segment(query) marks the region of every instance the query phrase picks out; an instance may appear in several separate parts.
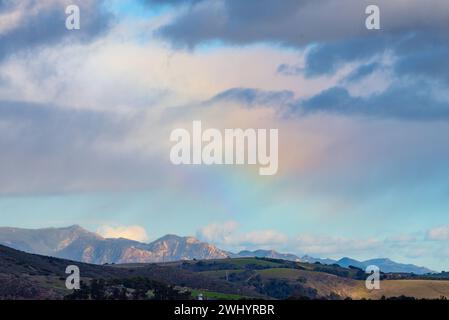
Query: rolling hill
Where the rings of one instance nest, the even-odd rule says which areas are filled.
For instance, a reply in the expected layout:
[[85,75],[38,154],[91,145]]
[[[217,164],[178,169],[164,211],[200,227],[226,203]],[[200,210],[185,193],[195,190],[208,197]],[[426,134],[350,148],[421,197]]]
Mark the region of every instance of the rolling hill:
[[[73,263],[79,267],[83,283],[81,292],[85,294],[84,299],[143,299],[187,297],[194,298],[200,294],[209,299],[341,299],[349,298],[358,299],[366,298],[375,299],[405,295],[411,297],[434,299],[449,295],[449,280],[438,280],[410,275],[402,280],[382,280],[380,291],[368,291],[364,285],[365,274],[361,269],[341,267],[337,265],[326,265],[265,258],[230,258],[214,260],[182,261],[155,264],[137,263],[110,265],[97,265],[26,253],[0,245],[0,299],[46,299],[81,298],[65,287],[65,268]],[[136,290],[143,287],[154,289],[142,291],[136,296]],[[153,296],[150,292],[159,292],[166,294]],[[103,290],[102,294],[98,296],[99,285]],[[117,289],[124,294],[117,296]],[[93,295],[94,286],[97,293]]]
[[144,264],[114,265],[97,265],[27,253],[0,245],[0,299],[61,299],[72,292],[65,288],[66,270],[67,265],[75,265],[79,267],[82,280],[87,283],[91,281],[100,279],[114,281],[128,279],[144,279],[168,285],[179,286],[195,289],[206,289],[212,291],[219,291],[226,294],[237,293],[257,298],[266,297],[247,287],[238,288],[235,284],[222,280],[205,277],[197,273],[170,265]]

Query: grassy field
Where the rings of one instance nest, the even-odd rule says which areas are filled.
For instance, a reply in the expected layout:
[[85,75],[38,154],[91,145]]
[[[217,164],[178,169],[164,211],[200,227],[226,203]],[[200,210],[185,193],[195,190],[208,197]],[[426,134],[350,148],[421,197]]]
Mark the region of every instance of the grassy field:
[[[303,268],[299,269],[280,267],[282,264],[270,261],[262,261],[248,258],[250,259],[233,259],[232,264],[243,268],[239,270],[232,269],[226,270],[203,271],[198,273],[207,277],[218,279],[222,279],[227,275],[238,274],[242,274],[247,266],[258,264],[266,267],[265,269],[257,270],[253,270],[252,274],[245,279],[248,279],[260,276],[263,281],[278,280],[286,281],[293,286],[299,283],[301,283],[316,290],[320,296],[328,296],[335,293],[341,297],[350,297],[353,299],[381,299],[384,295],[386,298],[403,296],[412,297],[419,299],[438,299],[444,296],[449,298],[449,281],[433,280],[385,280],[381,281],[381,290],[367,290],[365,286],[365,281],[339,276],[321,271],[313,271],[318,267],[312,264],[297,264]],[[318,266],[324,270],[333,268],[328,267]],[[248,280],[243,280],[239,284],[245,284]],[[231,261],[228,260],[226,263],[227,266]],[[350,269],[349,274],[354,274]]]
[[237,300],[244,299],[245,297],[241,295],[233,294],[226,294],[217,292],[213,292],[204,290],[197,290],[193,289],[195,290],[190,290],[192,297],[196,298],[201,294],[205,299],[218,300]]
[[383,296],[387,297],[397,297],[403,295],[420,299],[439,299],[442,295],[449,299],[449,281],[429,280],[385,280],[380,282],[381,290],[374,290],[370,291],[366,289],[363,281],[361,281],[351,294],[352,299],[360,299],[364,298],[369,299],[379,299]]
[[305,280],[305,285],[312,288],[316,289],[320,296],[328,296],[334,293],[342,297],[351,296],[351,294],[358,286],[359,281],[321,272],[302,270],[278,268],[262,270],[257,272],[265,279],[275,279],[286,280],[293,284]]
[[236,274],[244,272],[246,270],[217,270],[215,271],[205,271],[199,272],[199,274],[207,276],[209,276],[217,278],[225,278],[227,274],[236,273]]

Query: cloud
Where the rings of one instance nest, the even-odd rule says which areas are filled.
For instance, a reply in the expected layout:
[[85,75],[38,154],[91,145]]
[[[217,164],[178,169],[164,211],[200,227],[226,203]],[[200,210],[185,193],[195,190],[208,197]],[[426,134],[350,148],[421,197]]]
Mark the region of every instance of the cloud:
[[215,104],[220,103],[233,102],[237,102],[242,104],[245,106],[271,106],[275,107],[284,105],[290,102],[294,99],[294,92],[286,90],[282,91],[268,91],[260,90],[252,88],[233,88],[218,94],[205,103]]
[[[380,60],[383,55],[389,54],[393,59],[392,69],[397,76],[408,76],[413,75],[417,77],[431,79],[443,79],[447,84],[447,69],[444,64],[444,59],[449,49],[448,35],[437,31],[433,33],[425,29],[419,29],[414,32],[412,28],[406,32],[389,36],[388,34],[382,33],[374,37],[351,38],[334,42],[324,42],[311,46],[306,55],[304,66],[297,73],[302,73],[308,77],[312,77],[335,74],[341,68],[350,63],[366,63],[371,66],[374,60]],[[380,64],[374,67],[378,69],[383,66]],[[441,70],[436,66],[442,66]]]
[[439,241],[448,240],[449,238],[449,227],[446,225],[441,225],[443,226],[436,227],[429,230],[428,230],[427,234],[427,238],[430,240]]
[[[327,0],[321,1],[299,0],[284,0],[280,6],[277,0],[248,0],[244,1],[224,0],[199,1],[177,17],[169,24],[161,28],[159,33],[163,36],[178,44],[192,47],[201,43],[213,40],[218,40],[233,44],[246,44],[258,42],[271,42],[280,43],[292,46],[300,46],[317,42],[337,41],[342,39],[355,38],[364,36],[369,38],[372,34],[365,27],[365,8],[373,2],[366,0]],[[432,0],[430,4],[417,0],[411,0],[406,3],[394,1],[380,0],[375,3],[381,8],[382,20],[382,32],[388,35],[419,29],[444,31],[448,24],[448,4],[443,0]],[[407,15],[402,14],[407,9]],[[181,3],[186,1],[175,1]]]
[[419,235],[413,234],[399,234],[397,235],[392,236],[385,238],[385,243],[392,245],[390,246],[399,247],[406,247],[415,242],[419,240],[420,240]]
[[438,259],[442,261],[447,260],[449,256],[440,248],[428,242],[428,239],[422,231],[409,234],[402,234],[392,235],[385,238],[379,237],[357,237],[335,236],[308,234],[300,235],[291,242],[292,251],[304,253],[314,256],[321,257],[339,259],[344,256],[362,260],[387,257],[397,261],[423,260],[430,257]]
[[258,230],[260,231],[255,231],[243,234],[237,237],[236,242],[241,246],[261,246],[265,247],[272,246],[277,246],[285,244],[288,240],[287,236],[277,231],[273,230]]
[[214,243],[218,245],[230,246],[235,248],[240,247],[247,248],[264,247],[269,248],[275,246],[281,245],[287,242],[288,237],[274,230],[260,230],[248,232],[246,233],[238,231],[238,224],[234,221],[228,221],[223,223],[214,223],[201,228],[197,231],[197,235],[201,240]]
[[228,221],[223,223],[216,223],[208,225],[203,227],[197,231],[197,235],[203,240],[209,242],[226,243],[230,241],[232,236],[236,231],[238,227],[237,222],[233,221]]
[[375,238],[353,239],[341,237],[324,236],[307,234],[309,235],[301,235],[296,238],[294,244],[296,248],[297,252],[308,253],[306,254],[321,256],[341,256],[366,254],[370,252],[370,251],[377,252],[379,247],[383,244],[383,241]]
[[[236,102],[246,107],[272,107],[280,111],[279,115],[286,116],[305,116],[318,113],[323,113],[346,116],[361,116],[381,118],[390,118],[403,120],[426,121],[449,120],[449,99],[436,93],[438,87],[425,82],[407,82],[403,83],[395,83],[389,86],[385,90],[364,96],[352,95],[347,88],[340,86],[331,87],[307,99],[296,99],[291,91],[267,91],[250,88],[234,88],[218,94],[207,103],[217,103]],[[359,78],[373,72],[371,67],[365,69],[357,70],[349,78]]]
[[424,79],[432,79],[444,83],[445,85],[449,85],[449,66],[444,62],[447,58],[449,54],[449,38],[441,39],[433,35],[425,34],[418,36],[412,36],[404,42],[416,42],[414,43],[410,43],[397,50],[400,57],[394,65],[394,72],[399,75]]
[[145,242],[149,240],[148,234],[144,228],[139,226],[114,226],[116,227],[108,226],[102,226],[97,229],[97,233],[106,238],[123,238],[137,241],[141,242]]
[[388,257],[395,260],[404,261],[416,260],[417,263],[433,255],[441,260],[447,260],[449,257],[444,250],[428,240],[447,240],[449,236],[449,228],[445,226],[437,227],[425,232],[402,233],[394,234],[385,237],[379,236],[368,236],[364,237],[348,236],[341,236],[307,233],[289,237],[274,230],[266,230],[241,232],[236,221],[226,221],[228,222],[210,224],[198,230],[197,235],[203,241],[210,242],[234,252],[242,250],[273,249],[282,252],[291,252],[299,256],[306,254],[314,257],[339,259],[345,256],[362,260],[367,259]]
[[[296,85],[296,80],[276,81],[272,71],[282,60],[291,60],[296,54],[282,52],[265,46],[240,50],[226,49],[209,54],[199,55],[185,52],[173,55],[158,42],[140,46],[131,41],[125,43],[114,40],[121,37],[115,28],[107,38],[87,44],[63,44],[46,48],[30,48],[29,54],[13,56],[1,62],[0,75],[0,116],[1,149],[9,151],[0,153],[0,160],[4,164],[0,169],[0,194],[38,194],[53,193],[138,190],[155,187],[156,181],[168,183],[190,173],[184,169],[175,173],[166,167],[171,165],[167,157],[170,146],[168,138],[171,129],[181,124],[190,126],[188,119],[198,117],[211,125],[235,125],[236,114],[242,127],[262,125],[258,118],[239,108],[221,108],[225,96],[208,108],[201,106],[201,101],[207,101],[219,91],[228,88],[233,84],[243,85],[252,83],[263,88],[292,87]],[[244,65],[248,73],[244,75],[239,74],[240,65]],[[267,95],[262,101],[268,102],[276,100]],[[267,113],[264,127],[271,119]]]
[[386,237],[376,236],[367,237],[335,236],[320,234],[306,233],[291,237],[274,230],[263,230],[244,232],[240,231],[238,223],[234,221],[228,221],[223,223],[214,223],[203,227],[197,231],[197,235],[201,240],[215,244],[223,248],[233,251],[263,249],[272,249],[282,252],[291,252],[299,256],[306,254],[314,257],[339,259],[346,256],[358,259],[367,259],[387,257],[401,261],[425,259],[429,254],[434,254],[444,261],[448,256],[438,247],[427,240],[445,240],[449,238],[449,228],[445,226],[435,228],[426,233],[422,232],[392,234]]
[[396,84],[391,86],[383,92],[377,93],[364,97],[352,96],[347,89],[340,87],[334,87],[326,90],[317,95],[299,103],[297,109],[300,114],[304,114],[320,112],[325,112],[343,115],[357,115],[420,121],[437,120],[449,120],[449,101],[444,98],[439,98],[434,94],[433,89],[429,84],[423,83],[417,83],[413,84]]
[[[298,64],[281,63],[278,67],[278,73],[284,75],[300,75],[310,78],[336,75],[345,66],[356,63],[362,65],[357,71],[349,76],[347,80],[355,81],[376,71],[390,71],[397,83],[410,78],[429,82],[425,86],[434,86],[436,81],[442,82],[445,86],[449,85],[449,72],[446,61],[449,51],[449,37],[446,31],[449,27],[449,3],[443,0],[432,0],[431,5],[418,0],[412,0],[407,2],[382,0],[376,3],[381,9],[381,30],[375,31],[367,30],[365,26],[365,9],[372,1],[346,0],[327,0],[321,1],[299,0],[286,0],[280,5],[276,0],[252,0],[244,1],[221,0],[217,1],[201,1],[184,10],[170,23],[160,28],[157,33],[178,46],[194,47],[211,41],[219,41],[219,43],[243,45],[268,42],[293,47],[305,53],[304,61]],[[392,63],[388,68],[376,61],[386,54],[391,55]],[[413,86],[404,90],[403,94],[408,95],[413,94]]]
[[372,62],[374,63],[370,63],[362,65],[358,68],[357,68],[348,75],[345,80],[351,82],[355,82],[360,80],[372,74],[377,70],[381,68],[380,63],[376,62]]
[[[50,0],[40,1],[33,0],[29,1],[3,1],[0,13],[0,59],[9,55],[18,53],[22,50],[28,50],[34,47],[57,44],[65,40],[73,42],[84,42],[92,40],[108,29],[112,21],[112,15],[104,10],[104,1],[90,0],[80,1],[58,0]],[[80,30],[72,31],[68,31],[65,26],[65,21],[67,17],[65,13],[65,8],[73,3],[80,7],[81,22],[81,26]]]
[[[116,114],[89,110],[77,110],[42,104],[0,100],[0,149],[8,152],[0,152],[0,194],[13,194],[81,192],[123,190],[152,185],[165,162],[153,160],[158,151],[156,143],[153,149],[143,149],[138,140],[140,135],[133,130],[146,121],[145,114],[140,113],[133,116],[124,117]],[[146,141],[159,141],[158,132],[153,132],[153,137],[146,137]],[[156,164],[162,166],[157,169],[152,165]]]

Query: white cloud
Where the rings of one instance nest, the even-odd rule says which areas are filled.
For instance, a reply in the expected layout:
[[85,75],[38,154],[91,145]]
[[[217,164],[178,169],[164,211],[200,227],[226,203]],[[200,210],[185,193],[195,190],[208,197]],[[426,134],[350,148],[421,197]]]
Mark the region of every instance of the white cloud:
[[302,235],[298,237],[297,236],[295,245],[298,251],[309,254],[321,256],[325,255],[340,256],[361,253],[365,253],[378,248],[382,245],[383,241],[374,238],[352,239],[341,237],[337,237],[314,235]]
[[202,240],[214,243],[218,245],[231,246],[235,248],[242,248],[263,247],[271,248],[285,243],[288,241],[288,237],[278,231],[272,230],[262,230],[252,231],[247,233],[239,232],[237,222],[233,221],[229,221],[222,223],[216,223],[208,225],[198,230],[197,235]]
[[427,238],[430,240],[437,240],[435,241],[442,240],[448,240],[449,238],[449,227],[446,225],[442,225],[428,230],[427,234]]
[[428,253],[431,248],[424,243],[423,233],[415,233],[411,234],[401,234],[390,236],[385,238],[379,237],[363,237],[357,238],[328,236],[322,235],[304,235],[298,236],[292,245],[296,251],[314,256],[340,258],[344,256],[348,256],[353,258],[366,259],[387,257],[401,261],[405,261],[423,256],[426,251]]
[[288,237],[281,233],[274,230],[262,230],[258,231],[254,231],[249,233],[243,234],[237,237],[237,242],[242,245],[258,245],[262,246],[273,245],[279,245],[284,243],[288,241]]
[[197,234],[202,240],[210,242],[225,243],[229,242],[232,237],[238,226],[235,221],[229,221],[227,222],[210,224],[198,230]]
[[138,226],[118,226],[114,227],[110,226],[102,226],[97,229],[97,233],[106,238],[124,238],[141,242],[145,242],[149,240],[146,230],[142,227]]
[[356,237],[334,236],[315,234],[302,234],[295,237],[289,237],[282,233],[275,230],[258,230],[246,232],[240,231],[237,221],[228,221],[223,223],[215,223],[205,226],[197,231],[197,235],[201,240],[215,244],[220,247],[232,251],[262,249],[271,249],[283,252],[291,252],[300,256],[305,254],[317,257],[338,259],[344,256],[361,259],[367,259],[379,257],[387,257],[402,261],[421,258],[432,250],[432,246],[424,240],[444,240],[449,239],[449,229],[446,225],[428,230],[427,235],[423,232],[418,232],[407,234],[399,234],[386,237]]

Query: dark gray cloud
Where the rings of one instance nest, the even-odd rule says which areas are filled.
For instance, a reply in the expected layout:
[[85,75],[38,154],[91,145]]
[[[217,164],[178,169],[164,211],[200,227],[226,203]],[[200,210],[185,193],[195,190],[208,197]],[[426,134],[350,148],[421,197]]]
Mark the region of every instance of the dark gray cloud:
[[[209,0],[199,2],[171,24],[161,28],[160,34],[168,38],[178,45],[186,45],[192,47],[205,41],[218,40],[233,44],[244,44],[267,41],[296,46],[302,46],[313,41],[338,38],[348,33],[353,34],[363,32],[363,17],[364,11],[362,2],[353,2],[354,7],[346,5],[341,6],[341,17],[325,9],[321,1],[301,0],[285,0],[281,2],[273,0],[248,0],[244,1],[232,0]],[[350,23],[345,22],[344,14],[353,16],[357,22],[350,29]],[[343,29],[340,36],[335,30]],[[317,21],[321,21],[318,29]]]
[[347,76],[345,80],[349,82],[355,82],[360,80],[372,74],[373,72],[382,68],[381,64],[377,62],[375,62],[371,63],[365,64],[356,69]]
[[210,100],[209,103],[230,102],[235,102],[247,107],[264,106],[277,108],[283,116],[288,117],[304,116],[321,113],[350,116],[360,116],[382,118],[391,118],[403,120],[424,121],[434,121],[438,120],[449,121],[449,100],[438,99],[434,94],[431,85],[426,82],[417,82],[410,84],[395,84],[382,92],[363,97],[353,96],[344,87],[332,87],[308,99],[295,99],[293,93],[288,91],[265,91],[248,88],[235,88],[219,94]]
[[[393,69],[399,75],[408,75],[417,74],[431,78],[437,77],[447,79],[446,57],[449,50],[449,34],[445,33],[430,33],[423,31],[419,31],[411,32],[400,35],[379,35],[373,38],[362,38],[350,39],[343,41],[320,43],[313,47],[307,54],[305,66],[300,72],[308,76],[329,75],[334,73],[340,67],[344,64],[350,62],[367,60],[381,54],[388,52],[394,55],[396,59]],[[380,63],[376,67],[382,67]]]
[[[62,41],[81,41],[83,42],[91,40],[98,36],[108,29],[113,20],[113,16],[104,9],[104,1],[80,1],[82,0],[72,1],[64,0],[47,2],[43,1],[30,0],[25,2],[17,1],[3,1],[0,6],[2,18],[16,14],[21,17],[17,20],[11,19],[3,26],[4,30],[0,30],[0,58],[17,53],[23,50],[28,50],[40,46],[56,44]],[[81,26],[80,30],[70,31],[66,29],[65,24],[66,19],[65,8],[71,4],[79,5],[80,9],[81,22]]]
[[[449,119],[447,99],[435,96],[436,88],[442,91],[447,90],[449,83],[449,65],[446,60],[449,54],[449,2],[442,0],[431,0],[427,2],[412,0],[405,2],[381,0],[376,1],[381,13],[381,30],[367,30],[365,26],[365,9],[373,1],[357,0],[286,0],[281,2],[273,0],[204,0],[190,6],[169,24],[162,27],[157,33],[177,46],[193,48],[199,44],[217,40],[225,44],[240,45],[264,42],[269,42],[297,48],[307,48],[304,65],[279,65],[277,72],[284,75],[302,75],[309,77],[332,75],[348,62],[360,65],[340,83],[342,85],[356,82],[377,71],[387,72],[396,82],[383,92],[363,97],[351,96],[344,87],[331,88],[305,101],[295,101],[281,93],[266,93],[252,89],[232,89],[213,98],[238,100],[247,105],[265,105],[264,101],[278,101],[278,105],[289,106],[285,109],[295,114],[305,114],[317,112],[424,120]],[[381,57],[390,56],[390,63],[385,64]]]
[[305,65],[303,72],[306,76],[311,77],[321,75],[332,75],[344,64],[350,61],[367,59],[373,55],[373,53],[377,53],[381,50],[388,48],[389,43],[389,39],[378,36],[377,37],[369,39],[362,38],[350,39],[346,41],[342,41],[318,44],[309,51],[306,57]]
[[[447,62],[449,55],[449,33],[443,37],[436,38],[438,37],[428,34],[423,34],[419,37],[415,35],[408,38],[410,43],[405,42],[397,51],[401,50],[401,58],[394,64],[394,70],[396,74],[411,77],[418,77],[437,80],[449,85],[449,63]],[[409,46],[417,46],[413,48],[409,48]]]
[[247,106],[271,106],[282,105],[289,102],[294,98],[294,93],[290,91],[266,91],[249,88],[233,88],[220,93],[208,101],[207,103],[236,102],[245,104]]
[[191,6],[173,21],[158,30],[158,34],[172,42],[175,46],[193,48],[197,45],[211,41],[219,41],[226,44],[241,45],[264,42],[269,42],[297,48],[309,47],[304,67],[280,65],[278,72],[289,75],[301,73],[309,77],[332,74],[347,62],[362,61],[390,52],[397,56],[397,65],[395,69],[399,74],[419,75],[427,77],[439,77],[447,81],[446,59],[449,46],[449,2],[442,0],[431,0],[427,2],[412,0],[405,2],[382,0],[376,1],[381,11],[381,30],[367,30],[365,26],[366,13],[365,8],[373,2],[366,0],[285,0],[281,2],[274,0],[203,0]]
[[[244,44],[268,41],[294,46],[302,46],[317,42],[344,40],[361,37],[369,37],[380,33],[384,35],[403,34],[412,31],[423,30],[444,32],[449,25],[448,3],[444,0],[431,0],[427,3],[417,0],[412,0],[407,3],[383,0],[376,1],[381,10],[381,31],[370,31],[365,28],[365,8],[373,2],[366,0],[284,0],[280,2],[276,0],[204,0],[191,7],[186,13],[182,14],[170,24],[161,28],[160,34],[181,45],[195,46],[200,43],[211,40],[219,40],[233,44]],[[168,1],[172,3],[184,3],[187,1]]]
[[356,115],[380,117],[395,118],[406,120],[416,120],[420,121],[435,120],[449,121],[449,101],[444,101],[436,99],[432,93],[431,87],[424,83],[419,83],[409,86],[404,86],[396,85],[392,86],[384,92],[366,97],[352,97],[346,89],[339,87],[331,88],[307,100],[299,102],[296,106],[295,111],[300,114],[324,112],[328,113],[348,115]]

